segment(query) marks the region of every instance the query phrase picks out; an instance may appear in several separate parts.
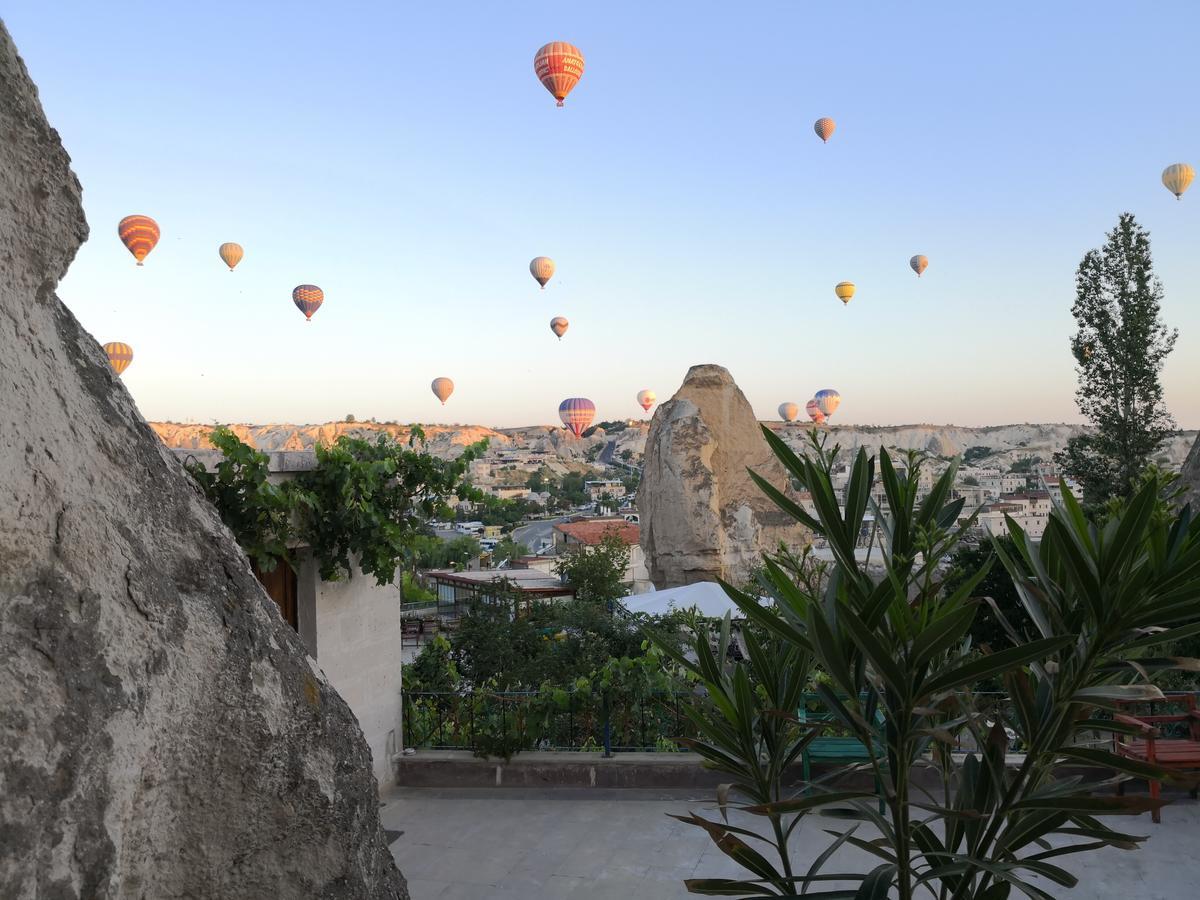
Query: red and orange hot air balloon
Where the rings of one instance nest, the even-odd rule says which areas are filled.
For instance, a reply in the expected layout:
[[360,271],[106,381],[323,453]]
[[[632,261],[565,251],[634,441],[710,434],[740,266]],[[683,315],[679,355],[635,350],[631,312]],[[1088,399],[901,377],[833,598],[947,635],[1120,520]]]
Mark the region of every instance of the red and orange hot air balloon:
[[305,316],[307,321],[311,321],[312,316],[322,304],[324,299],[323,291],[318,286],[310,284],[302,284],[293,289],[292,295],[293,302]]
[[819,402],[815,399],[811,399],[806,404],[806,411],[812,421],[817,424],[823,424],[826,418],[820,407]]
[[560,316],[555,316],[550,322],[550,327],[556,336],[561,340],[564,333],[568,330],[569,322],[567,318]]
[[637,401],[644,411],[648,411],[653,406],[657,399],[654,390],[645,389],[638,392],[637,397]]
[[136,214],[124,217],[118,224],[118,234],[120,239],[129,251],[135,257],[138,266],[142,266],[145,258],[155,247],[160,237],[161,233],[158,225],[153,218],[143,215]]
[[557,106],[562,107],[566,97],[574,88],[583,74],[584,60],[582,53],[574,45],[564,42],[556,41],[545,44],[536,54],[534,62],[535,72],[541,82],[557,101]]
[[129,344],[121,342],[110,342],[103,345],[103,349],[107,356],[110,364],[118,376],[122,374],[132,361],[133,357],[133,351]]
[[585,398],[567,398],[559,406],[559,418],[578,439],[589,426],[595,417],[596,409],[594,403],[590,400]]

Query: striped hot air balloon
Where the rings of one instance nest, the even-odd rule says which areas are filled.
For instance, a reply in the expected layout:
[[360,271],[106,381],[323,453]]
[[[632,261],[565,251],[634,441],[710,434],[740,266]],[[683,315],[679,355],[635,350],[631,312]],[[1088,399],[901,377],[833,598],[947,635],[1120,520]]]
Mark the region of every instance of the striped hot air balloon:
[[778,409],[778,413],[781,419],[788,423],[792,423],[798,418],[800,410],[798,405],[793,402],[784,402],[779,405]]
[[322,304],[324,299],[323,291],[317,286],[310,284],[302,284],[293,289],[292,298],[295,305],[306,316],[306,321],[310,322],[312,316]]
[[584,66],[584,58],[578,48],[568,42],[549,42],[536,53],[534,62],[535,72],[540,81],[555,98],[559,107],[563,107],[565,98],[574,88],[583,74]]
[[554,261],[548,257],[540,256],[534,258],[530,263],[529,268],[532,275],[542,288],[544,290],[545,285],[554,275],[556,269]]
[[840,405],[840,395],[835,389],[824,389],[817,392],[813,398],[822,414],[827,418],[831,417]]
[[827,142],[836,129],[836,125],[833,119],[828,117],[822,117],[814,122],[814,130],[817,136],[821,138],[823,142]]
[[555,316],[550,322],[550,328],[560,340],[564,333],[568,330],[569,324],[568,320],[564,317],[560,316]]
[[1183,194],[1195,178],[1195,172],[1192,166],[1186,163],[1177,163],[1167,167],[1162,174],[1162,181],[1165,187],[1173,193],[1177,199],[1181,199]]
[[918,254],[910,258],[910,266],[919,278],[928,265],[928,260],[926,256]]
[[438,377],[433,380],[431,384],[431,390],[444,406],[446,401],[450,397],[454,390],[454,384],[452,380],[446,377]]
[[846,281],[838,283],[835,287],[835,294],[844,304],[848,304],[855,293],[857,287],[851,282]]
[[644,389],[637,394],[637,401],[644,411],[648,411],[652,405],[653,406],[657,399],[654,391],[648,389]]
[[806,405],[806,411],[812,421],[819,425],[824,423],[825,419],[824,413],[822,412],[816,399],[810,399]]
[[145,258],[155,247],[161,234],[158,224],[150,217],[143,215],[136,214],[124,217],[118,224],[118,234],[120,239],[129,251],[135,257],[138,266],[142,266]]
[[133,351],[129,344],[121,342],[111,342],[103,345],[104,350],[112,367],[117,374],[121,375],[133,360]]
[[227,242],[221,244],[219,248],[219,255],[223,262],[228,266],[232,273],[244,255],[244,251],[241,245],[233,242]]
[[594,403],[590,400],[585,398],[567,398],[559,405],[559,418],[578,439],[589,426],[595,417],[596,409]]

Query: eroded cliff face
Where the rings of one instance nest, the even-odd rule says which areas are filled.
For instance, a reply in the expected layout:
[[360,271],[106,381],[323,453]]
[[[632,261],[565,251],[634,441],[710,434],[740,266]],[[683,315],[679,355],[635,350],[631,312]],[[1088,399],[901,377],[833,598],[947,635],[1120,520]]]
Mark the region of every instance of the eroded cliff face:
[[253,577],[242,553],[139,414],[100,349],[53,292],[87,232],[77,181],[6,30],[0,25],[0,320],[0,710],[0,898],[408,897],[381,832],[370,755],[352,713],[327,683]]
[[765,442],[751,407],[727,370],[717,365],[701,365],[690,368],[679,391],[655,412],[647,438],[642,479],[638,492],[642,542],[652,580],[659,589],[719,578],[737,583],[746,580],[761,560],[762,551],[775,551],[781,541],[796,549],[808,542],[808,532],[779,510],[748,477],[747,466],[783,490],[788,484],[786,473]]
[[1181,503],[1190,503],[1194,515],[1200,515],[1200,436],[1197,437],[1191,449],[1183,464],[1181,471],[1181,483],[1186,491],[1181,498]]

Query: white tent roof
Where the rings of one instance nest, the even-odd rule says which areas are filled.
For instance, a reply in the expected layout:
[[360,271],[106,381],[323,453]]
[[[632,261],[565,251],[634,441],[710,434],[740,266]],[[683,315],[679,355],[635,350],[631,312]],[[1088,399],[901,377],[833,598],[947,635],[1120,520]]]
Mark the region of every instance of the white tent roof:
[[713,582],[698,582],[693,584],[659,591],[653,591],[627,596],[620,601],[630,613],[646,613],[652,615],[661,615],[676,610],[682,610],[696,607],[704,617],[720,618],[730,611],[736,619],[742,614],[720,585]]

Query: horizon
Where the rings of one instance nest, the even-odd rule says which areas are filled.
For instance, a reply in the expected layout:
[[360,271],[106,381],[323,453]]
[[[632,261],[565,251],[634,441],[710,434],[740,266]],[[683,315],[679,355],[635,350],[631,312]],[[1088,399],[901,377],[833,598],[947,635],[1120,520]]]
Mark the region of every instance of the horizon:
[[[58,293],[96,340],[131,343],[135,359],[122,378],[147,420],[332,422],[356,407],[393,421],[427,421],[441,410],[428,385],[438,375],[455,380],[454,418],[502,429],[553,417],[562,397],[590,396],[601,420],[637,418],[639,388],[668,399],[696,359],[721,359],[765,422],[779,405],[833,386],[844,396],[837,426],[894,427],[938,413],[974,429],[999,420],[1080,424],[1069,345],[1075,267],[1129,209],[1151,233],[1156,273],[1165,286],[1162,319],[1181,336],[1162,373],[1166,405],[1183,432],[1200,425],[1200,258],[1194,253],[1200,187],[1177,202],[1158,180],[1167,164],[1199,161],[1200,123],[1165,86],[1192,82],[1189,56],[1162,52],[1162,21],[1185,20],[1192,6],[1170,2],[1150,14],[1116,2],[1047,9],[1033,2],[986,10],[934,3],[917,23],[906,9],[810,9],[776,1],[746,12],[677,3],[570,9],[548,3],[452,4],[410,9],[364,3],[353,12],[278,4],[72,9],[16,0],[4,16],[83,186],[90,233]],[[560,110],[533,74],[533,54],[544,42],[562,39],[578,45],[587,60],[583,78]],[[134,212],[155,217],[163,237],[140,269],[116,237],[117,221]],[[290,303],[293,286],[317,283],[328,298],[309,325]],[[546,254],[559,268],[543,293],[528,273],[529,259]],[[241,242],[247,256],[231,275],[216,256],[221,241]],[[833,285],[847,279],[859,287],[848,307],[834,299]],[[811,129],[824,115],[838,123],[827,145]],[[560,343],[547,326],[560,313],[572,323]],[[930,258],[920,280],[907,266],[917,252]],[[445,62],[446,35],[469,66]]]

